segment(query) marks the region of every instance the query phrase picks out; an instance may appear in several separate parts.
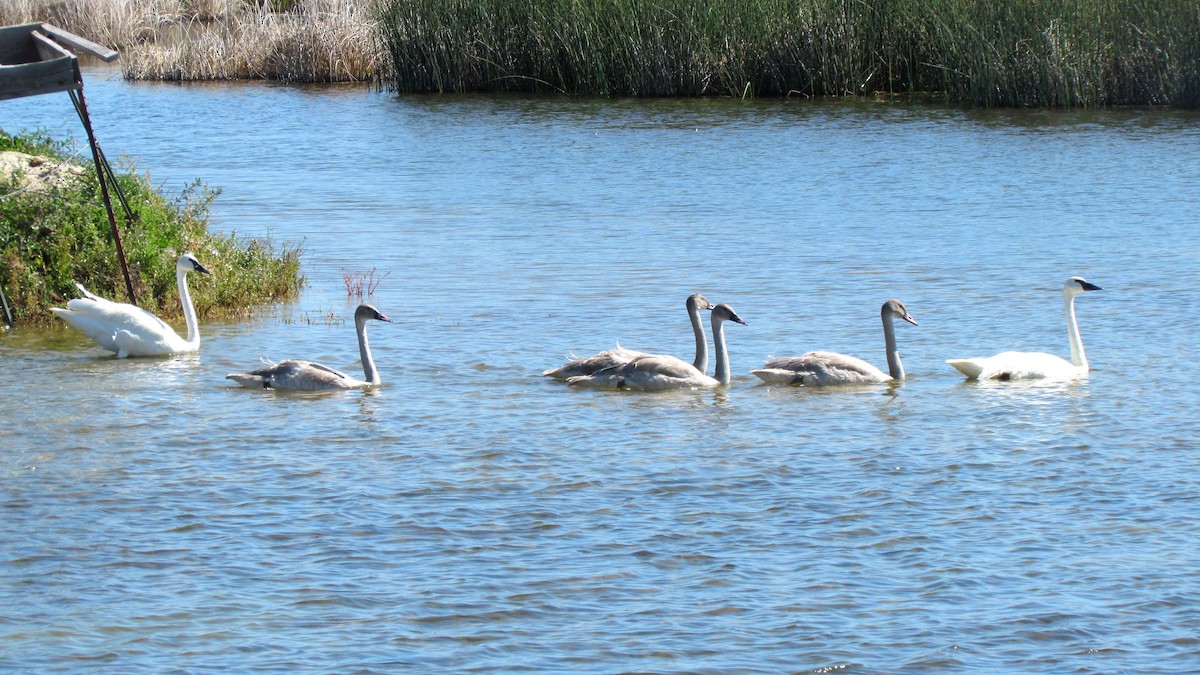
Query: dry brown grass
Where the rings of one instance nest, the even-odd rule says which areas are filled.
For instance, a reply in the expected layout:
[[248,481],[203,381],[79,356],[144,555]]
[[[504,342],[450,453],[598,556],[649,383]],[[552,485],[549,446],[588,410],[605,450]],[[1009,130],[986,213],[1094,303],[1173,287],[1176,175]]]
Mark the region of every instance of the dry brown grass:
[[0,25],[42,20],[119,50],[124,74],[129,79],[164,80],[266,79],[296,82],[364,81],[377,77],[388,64],[378,39],[376,25],[368,0],[7,0],[0,4]]

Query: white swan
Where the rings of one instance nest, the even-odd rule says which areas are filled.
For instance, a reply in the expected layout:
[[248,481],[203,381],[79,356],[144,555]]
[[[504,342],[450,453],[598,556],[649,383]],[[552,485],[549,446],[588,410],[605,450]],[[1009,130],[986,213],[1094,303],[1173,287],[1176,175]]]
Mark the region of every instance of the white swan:
[[1066,281],[1063,288],[1063,296],[1071,353],[1070,361],[1051,354],[1039,352],[1004,352],[988,358],[955,359],[946,361],[969,379],[1013,380],[1026,379],[1070,379],[1088,376],[1089,369],[1079,332],[1074,307],[1075,296],[1083,292],[1102,289],[1078,276],[1073,276]]
[[371,319],[386,322],[392,321],[369,304],[360,304],[355,312],[355,327],[365,379],[360,381],[330,367],[304,360],[288,360],[246,373],[227,374],[226,379],[233,380],[244,387],[252,388],[318,391],[351,389],[382,384],[369,348],[366,331],[366,322]]
[[[632,359],[652,355],[647,353],[623,348],[619,344],[615,349],[602,352],[590,357],[575,359],[557,368],[545,370],[542,375],[559,380],[566,380],[572,377],[590,375],[602,370],[627,363]],[[697,293],[688,297],[685,303],[696,341],[696,353],[693,364],[696,369],[704,373],[707,369],[708,359],[707,344],[699,311],[713,309],[713,305],[702,295]]]
[[832,352],[815,351],[799,356],[769,360],[761,369],[750,371],[768,384],[789,385],[819,385],[865,383],[879,383],[905,379],[905,374],[896,346],[894,330],[894,318],[899,318],[917,326],[916,321],[899,300],[891,299],[882,304],[881,312],[889,373],[884,373],[866,361],[855,357]]
[[728,304],[719,304],[712,310],[711,321],[716,354],[715,377],[710,377],[694,365],[669,355],[647,355],[635,358],[622,365],[612,367],[590,375],[568,378],[567,383],[572,386],[625,389],[647,391],[720,386],[730,383],[730,370],[723,326],[725,321],[746,324]]
[[118,359],[130,356],[155,356],[199,351],[200,339],[195,312],[186,281],[186,275],[192,271],[211,274],[191,253],[180,256],[176,265],[177,284],[187,327],[187,339],[182,338],[167,324],[149,312],[128,303],[116,303],[90,293],[80,284],[75,284],[85,297],[69,300],[66,309],[52,307],[51,311],[105,349],[116,353]]

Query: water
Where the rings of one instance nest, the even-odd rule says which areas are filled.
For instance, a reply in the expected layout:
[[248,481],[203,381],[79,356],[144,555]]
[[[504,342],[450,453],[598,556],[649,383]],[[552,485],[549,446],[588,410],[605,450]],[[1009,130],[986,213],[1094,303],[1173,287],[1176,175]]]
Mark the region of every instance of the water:
[[[392,97],[355,88],[128,84],[102,69],[84,75],[97,133],[111,159],[126,153],[170,192],[198,178],[220,188],[214,228],[303,243],[309,285],[296,302],[264,308],[248,323],[205,323],[199,356],[117,361],[67,329],[20,329],[1,337],[0,439],[0,669],[13,672],[779,672],[838,669],[854,672],[1182,672],[1200,670],[1200,484],[1196,341],[1200,117],[1163,111],[969,111],[878,102],[595,101],[560,98]],[[690,355],[683,300],[694,291],[733,305],[750,325],[728,327],[734,382],[725,389],[652,395],[569,390],[539,376],[569,352],[589,354],[613,345]],[[315,396],[235,389],[222,376],[255,366],[259,356],[312,358],[354,372],[357,359],[342,272],[387,274],[371,300],[397,322],[370,327],[385,386],[377,391]],[[822,348],[884,362],[877,308],[888,297],[901,297],[921,323],[896,330],[910,379],[902,385],[829,390],[767,388],[747,373],[767,358]],[[1068,385],[965,384],[943,359],[1025,348],[1068,354],[1058,289],[1074,273],[1105,288],[1077,301],[1092,378]],[[0,128],[83,133],[65,96],[3,102]],[[195,252],[217,274],[225,263]]]

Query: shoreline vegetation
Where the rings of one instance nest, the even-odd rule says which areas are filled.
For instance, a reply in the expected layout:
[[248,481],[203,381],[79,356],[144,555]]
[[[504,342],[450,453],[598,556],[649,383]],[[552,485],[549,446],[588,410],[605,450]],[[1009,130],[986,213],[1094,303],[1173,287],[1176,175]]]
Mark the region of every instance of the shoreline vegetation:
[[[0,130],[0,281],[17,325],[47,325],[56,321],[48,310],[78,296],[76,281],[98,295],[123,303],[129,300],[93,164],[71,156],[66,146],[39,132],[13,136]],[[175,280],[175,260],[184,252],[193,252],[214,275],[190,286],[198,315],[205,318],[245,316],[253,306],[297,295],[305,280],[300,274],[301,249],[297,246],[277,246],[270,240],[209,233],[207,227],[209,206],[218,193],[196,182],[172,200],[155,191],[148,176],[119,171],[114,178],[135,216],[128,222],[118,206],[118,221],[138,306],[168,320],[182,316]]]
[[119,51],[123,76],[130,80],[186,81],[247,79],[292,82],[350,82],[371,80],[386,72],[380,58],[385,54],[376,43],[377,28],[367,0],[7,0],[0,4],[0,26],[38,21],[49,23]]
[[9,0],[0,11],[0,24],[43,20],[119,50],[125,78],[139,80],[269,79],[291,82],[369,82],[395,92],[559,92],[572,95],[657,97],[910,96],[976,106],[1083,107],[1126,105],[1200,107],[1200,3],[1179,0],[768,0],[218,0]]

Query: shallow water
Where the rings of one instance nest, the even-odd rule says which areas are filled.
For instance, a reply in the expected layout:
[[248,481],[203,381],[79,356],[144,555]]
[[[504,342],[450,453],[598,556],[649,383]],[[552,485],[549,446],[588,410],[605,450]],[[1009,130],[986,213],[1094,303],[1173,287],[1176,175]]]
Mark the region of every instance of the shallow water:
[[[1200,577],[1196,339],[1200,116],[1173,111],[967,111],[872,101],[612,101],[510,97],[395,97],[354,88],[129,84],[100,69],[84,74],[94,125],[110,159],[126,153],[170,191],[198,178],[220,188],[215,228],[303,243],[309,286],[300,298],[243,323],[205,324],[199,356],[116,361],[65,327],[0,335],[0,418],[6,422],[0,455],[0,670],[29,672],[320,671],[776,672],[842,668],[855,672],[1182,672],[1200,669]],[[719,390],[652,395],[570,390],[539,376],[570,352],[591,353],[614,345],[688,355],[692,347],[682,303],[692,291],[733,305],[750,324],[727,329],[735,382]],[[396,321],[370,327],[385,385],[377,391],[319,395],[233,389],[223,376],[269,358],[306,357],[352,371],[357,359],[342,272],[387,274],[371,301]],[[896,328],[909,379],[903,385],[821,390],[762,387],[748,372],[769,357],[832,348],[884,365],[877,308],[887,297],[901,297],[921,324]],[[1059,291],[1073,273],[1105,288],[1077,301],[1092,377],[1076,384],[967,384],[943,360],[1023,348],[1068,354]],[[66,96],[3,102],[0,127],[82,134]],[[216,272],[225,263],[195,253]]]

